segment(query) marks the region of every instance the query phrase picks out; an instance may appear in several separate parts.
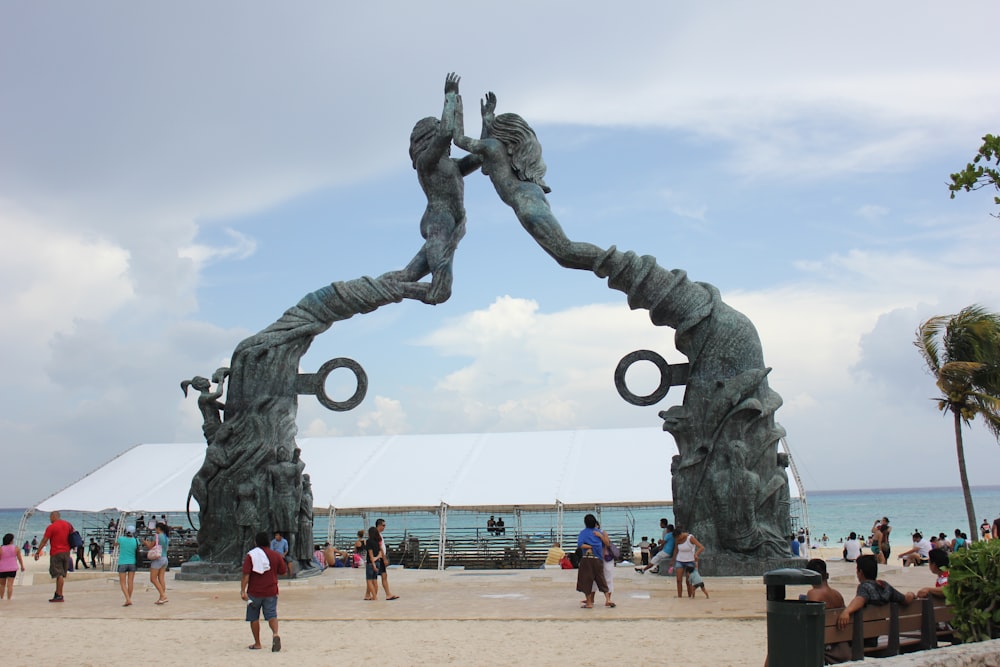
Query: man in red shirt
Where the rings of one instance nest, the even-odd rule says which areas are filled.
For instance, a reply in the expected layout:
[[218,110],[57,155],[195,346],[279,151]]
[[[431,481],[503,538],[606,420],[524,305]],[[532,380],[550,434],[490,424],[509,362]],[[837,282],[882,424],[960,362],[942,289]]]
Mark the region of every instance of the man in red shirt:
[[70,523],[61,519],[59,511],[52,511],[50,515],[50,524],[46,529],[33,558],[37,561],[46,544],[50,545],[49,568],[50,576],[56,580],[56,587],[54,596],[48,601],[53,602],[64,602],[63,588],[66,575],[71,565],[71,552],[69,542],[69,536],[74,530]]
[[252,549],[245,557],[242,565],[241,598],[247,602],[246,619],[250,624],[254,643],[247,648],[254,650],[261,650],[259,617],[262,610],[272,632],[272,652],[280,652],[281,642],[278,632],[277,602],[278,592],[278,576],[286,574],[287,570],[284,558],[275,551],[269,548],[269,537],[267,532],[258,532],[255,537],[256,548]]

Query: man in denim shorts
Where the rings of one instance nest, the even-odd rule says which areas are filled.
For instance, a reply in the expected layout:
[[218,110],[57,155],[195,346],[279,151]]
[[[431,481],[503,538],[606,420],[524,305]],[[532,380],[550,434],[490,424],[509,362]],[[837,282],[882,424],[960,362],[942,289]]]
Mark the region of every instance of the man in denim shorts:
[[268,623],[273,635],[272,652],[280,652],[281,642],[278,629],[277,604],[278,592],[278,576],[288,573],[285,561],[281,555],[269,548],[269,538],[267,532],[258,532],[255,537],[256,547],[245,556],[242,567],[241,598],[247,602],[246,619],[250,624],[254,642],[248,648],[252,650],[258,650],[262,648],[260,640],[260,615],[262,610],[265,619]]

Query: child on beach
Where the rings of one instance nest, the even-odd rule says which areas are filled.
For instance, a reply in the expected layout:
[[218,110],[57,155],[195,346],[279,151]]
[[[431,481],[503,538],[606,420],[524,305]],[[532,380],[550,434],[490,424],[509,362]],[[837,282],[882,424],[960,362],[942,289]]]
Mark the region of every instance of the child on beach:
[[[707,600],[709,597],[704,581],[697,568],[689,574],[689,583],[695,591],[700,588],[705,595]],[[690,596],[694,598],[694,595]]]
[[918,598],[934,597],[945,598],[944,589],[948,582],[949,555],[941,549],[934,549],[929,552],[928,559],[929,569],[936,577],[935,586],[920,589],[917,594]]
[[5,594],[8,599],[12,599],[13,586],[18,567],[22,573],[25,570],[20,548],[13,544],[15,535],[8,533],[3,536],[2,545],[0,548],[0,599],[3,599]]

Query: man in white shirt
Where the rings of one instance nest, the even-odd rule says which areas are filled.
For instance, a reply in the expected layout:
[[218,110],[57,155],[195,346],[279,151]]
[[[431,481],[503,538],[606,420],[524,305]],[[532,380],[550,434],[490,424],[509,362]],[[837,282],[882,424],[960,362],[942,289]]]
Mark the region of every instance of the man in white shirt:
[[913,547],[899,556],[903,561],[904,567],[908,565],[921,565],[927,561],[931,545],[929,541],[923,538],[922,533],[916,532],[912,535],[913,543]]
[[849,562],[855,562],[862,552],[862,548],[855,532],[851,532],[847,540],[844,544],[844,559]]

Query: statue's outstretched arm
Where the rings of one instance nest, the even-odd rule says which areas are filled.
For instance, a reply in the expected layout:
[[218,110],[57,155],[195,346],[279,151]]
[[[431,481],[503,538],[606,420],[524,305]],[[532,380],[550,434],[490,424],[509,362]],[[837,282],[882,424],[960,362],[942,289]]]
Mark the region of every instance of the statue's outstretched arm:
[[483,151],[482,141],[478,141],[464,135],[464,115],[461,97],[458,95],[454,114],[455,122],[453,132],[453,140],[456,146],[475,155],[481,155]]
[[[456,95],[455,105],[453,109],[452,124],[452,135],[449,139],[453,140],[457,137],[464,137],[464,118],[462,100],[461,95]],[[482,166],[483,158],[477,154],[471,153],[457,160],[460,173],[464,177],[478,169]],[[460,148],[464,147],[455,142]]]
[[481,139],[487,139],[490,135],[490,129],[495,118],[495,110],[497,101],[497,97],[492,91],[488,91],[481,103],[482,126]]

